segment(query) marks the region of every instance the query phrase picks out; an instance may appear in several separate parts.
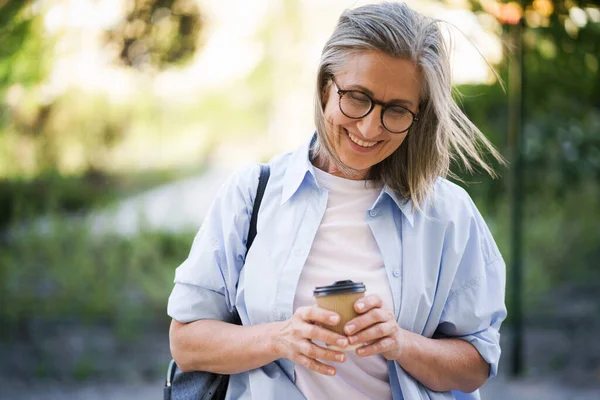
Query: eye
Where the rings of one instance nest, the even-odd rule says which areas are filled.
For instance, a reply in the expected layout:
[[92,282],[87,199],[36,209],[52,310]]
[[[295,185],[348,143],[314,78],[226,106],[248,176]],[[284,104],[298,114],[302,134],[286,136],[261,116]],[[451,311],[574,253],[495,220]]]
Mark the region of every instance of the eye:
[[386,111],[386,116],[387,118],[398,119],[411,119],[412,121],[412,116],[411,112],[403,107],[397,106],[391,106],[393,107],[389,107]]
[[356,91],[350,91],[346,93],[348,100],[358,105],[367,105],[371,102],[370,98],[366,95],[360,92]]

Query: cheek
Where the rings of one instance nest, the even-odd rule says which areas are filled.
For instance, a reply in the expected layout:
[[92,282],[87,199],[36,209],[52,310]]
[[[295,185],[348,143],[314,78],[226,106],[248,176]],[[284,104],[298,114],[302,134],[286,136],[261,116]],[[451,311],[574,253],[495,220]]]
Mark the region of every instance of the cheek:
[[345,127],[355,122],[355,120],[349,118],[342,114],[336,102],[329,102],[325,108],[324,113],[324,117],[327,122],[332,125],[341,125]]
[[328,101],[325,107],[324,114],[325,119],[331,124],[340,124],[339,120],[338,109],[337,105],[332,100]]
[[354,120],[348,118],[342,114],[339,108],[339,97],[337,93],[331,90],[330,91],[324,109],[324,117],[326,121],[330,124],[335,125],[344,125],[353,122]]
[[389,142],[390,145],[389,146],[388,150],[390,154],[396,151],[402,144],[406,138],[406,134],[401,134],[403,135],[399,135],[400,137]]
[[329,102],[328,102],[325,107],[323,115],[324,115],[324,119],[329,123],[333,123],[333,111],[331,107],[331,103]]

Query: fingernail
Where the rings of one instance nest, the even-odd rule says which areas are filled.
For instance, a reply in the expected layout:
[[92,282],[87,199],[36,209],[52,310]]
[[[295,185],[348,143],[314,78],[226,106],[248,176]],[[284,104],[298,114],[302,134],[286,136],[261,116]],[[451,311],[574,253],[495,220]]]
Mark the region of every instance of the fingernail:
[[338,355],[335,357],[337,361],[343,362],[344,360],[344,355]]
[[339,321],[339,317],[337,316],[332,316],[329,318],[332,323],[337,323]]
[[352,344],[356,342],[357,340],[357,336],[352,336],[349,338],[349,342]]
[[337,343],[340,347],[346,347],[348,344],[348,340],[346,339],[339,339],[338,338]]
[[360,348],[356,350],[356,352],[359,356],[360,355],[364,354],[365,350],[361,348]]
[[364,303],[360,302],[356,304],[356,308],[360,311],[362,311],[364,309],[365,305]]
[[330,375],[335,375],[335,371],[330,369],[331,370],[329,370],[326,372]]
[[346,326],[346,332],[349,334],[353,332],[355,328],[355,325],[351,324]]

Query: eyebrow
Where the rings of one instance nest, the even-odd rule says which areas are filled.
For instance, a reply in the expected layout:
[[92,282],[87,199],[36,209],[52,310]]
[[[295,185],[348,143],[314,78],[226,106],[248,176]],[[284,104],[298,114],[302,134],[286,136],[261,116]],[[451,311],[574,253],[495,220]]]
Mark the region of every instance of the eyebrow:
[[[358,90],[363,92],[374,98],[376,97],[374,93],[369,89],[361,85],[356,84],[352,84],[347,87],[353,89],[344,89],[347,90]],[[414,106],[413,102],[407,99],[393,99],[384,103],[387,104],[404,104],[410,106]]]

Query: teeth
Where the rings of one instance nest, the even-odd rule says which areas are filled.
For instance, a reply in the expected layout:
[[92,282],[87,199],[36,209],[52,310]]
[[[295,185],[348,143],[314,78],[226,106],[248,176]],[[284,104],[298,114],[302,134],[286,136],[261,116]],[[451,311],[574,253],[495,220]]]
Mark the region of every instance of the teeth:
[[350,139],[356,144],[362,147],[369,148],[374,146],[378,143],[376,142],[367,142],[363,141],[358,138],[354,136],[349,132],[347,132],[349,136]]

